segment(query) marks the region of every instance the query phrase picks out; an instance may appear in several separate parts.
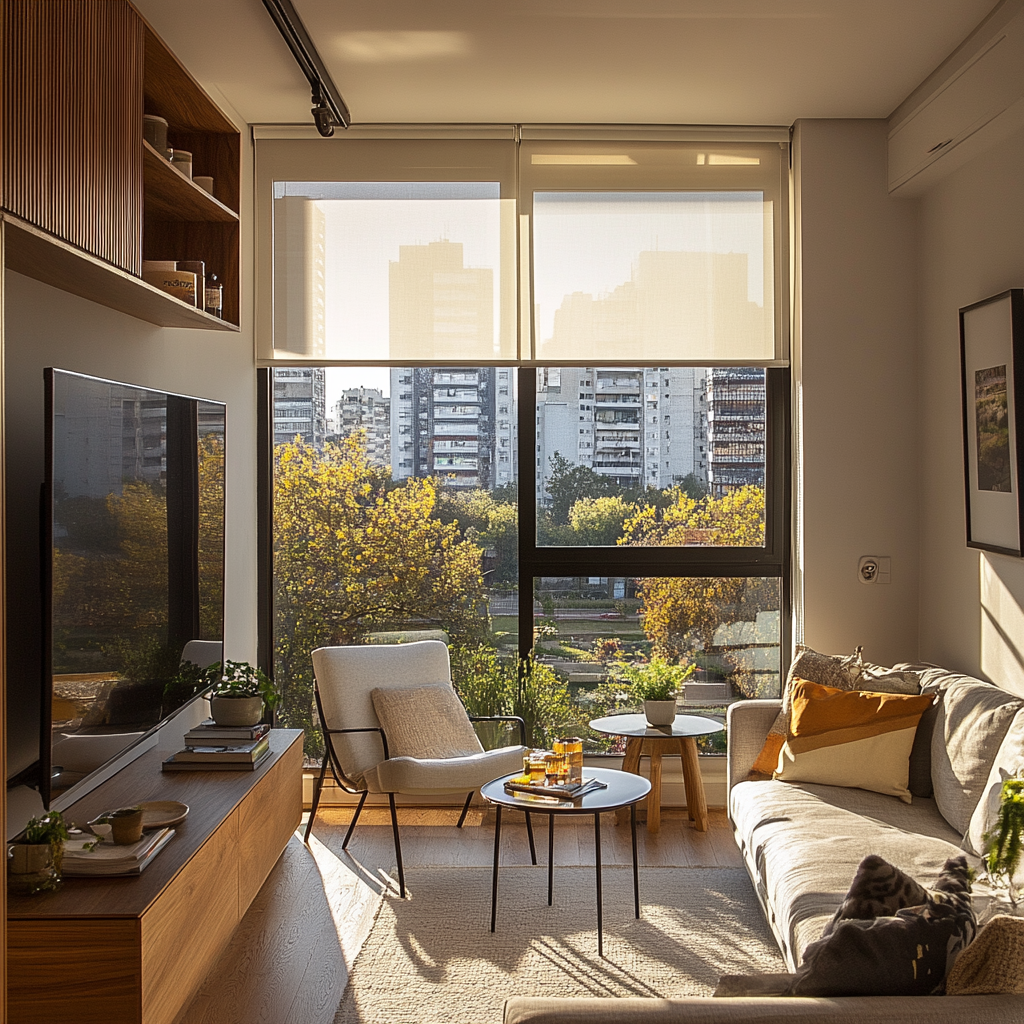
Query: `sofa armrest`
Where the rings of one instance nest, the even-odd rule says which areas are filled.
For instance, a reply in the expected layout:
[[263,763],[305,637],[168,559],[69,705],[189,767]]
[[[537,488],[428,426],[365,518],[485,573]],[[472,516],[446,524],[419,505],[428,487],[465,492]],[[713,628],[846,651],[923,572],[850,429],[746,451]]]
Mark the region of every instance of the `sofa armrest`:
[[674,999],[636,998],[512,998],[505,1003],[504,1024],[720,1024],[766,1024],[774,1019],[814,1024],[904,1024],[909,1020],[926,1024],[1019,1024],[1024,1006],[1024,997],[1017,995],[976,995],[971,996],[863,997],[822,998],[814,997],[750,997],[728,998],[689,997]]
[[735,702],[729,706],[727,714],[728,743],[727,752],[727,785],[729,790],[738,783],[744,781],[759,754],[770,729],[783,705],[780,699],[755,699]]

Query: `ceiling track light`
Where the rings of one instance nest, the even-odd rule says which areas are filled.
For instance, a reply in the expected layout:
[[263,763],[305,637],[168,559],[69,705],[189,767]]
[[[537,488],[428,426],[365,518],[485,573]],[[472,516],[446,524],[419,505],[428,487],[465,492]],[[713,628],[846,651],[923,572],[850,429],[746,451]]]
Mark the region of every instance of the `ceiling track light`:
[[289,48],[296,62],[310,84],[313,105],[311,112],[318,132],[324,137],[332,137],[336,125],[347,129],[351,123],[351,115],[339,91],[333,81],[294,7],[291,0],[262,0],[265,6]]

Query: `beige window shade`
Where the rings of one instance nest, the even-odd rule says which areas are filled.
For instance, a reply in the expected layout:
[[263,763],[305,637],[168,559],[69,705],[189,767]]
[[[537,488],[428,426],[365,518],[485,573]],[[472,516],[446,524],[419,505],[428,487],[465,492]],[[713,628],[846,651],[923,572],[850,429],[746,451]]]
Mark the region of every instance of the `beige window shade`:
[[341,140],[336,142],[260,141],[257,151],[258,214],[262,239],[271,239],[269,267],[261,267],[259,355],[264,362],[343,361],[475,363],[516,359],[517,318],[515,210],[515,144],[508,140]]
[[784,363],[788,354],[784,324],[784,148],[778,143],[710,142],[523,141],[520,151],[520,214],[530,218],[532,321],[526,334],[533,359],[548,363],[575,360],[764,365]]

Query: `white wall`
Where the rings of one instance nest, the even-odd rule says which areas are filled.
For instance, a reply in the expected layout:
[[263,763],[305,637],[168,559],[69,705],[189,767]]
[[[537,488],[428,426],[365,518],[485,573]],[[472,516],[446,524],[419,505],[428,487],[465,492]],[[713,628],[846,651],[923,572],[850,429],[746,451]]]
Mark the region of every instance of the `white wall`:
[[981,675],[1014,692],[1024,695],[1024,560],[967,549],[965,531],[958,309],[1012,287],[1024,287],[1024,131],[1019,131],[935,185],[921,200],[921,423],[922,435],[920,653],[923,658],[975,675]]
[[[157,327],[9,271],[5,279],[5,385],[4,402],[6,457],[8,687],[13,694],[19,685],[32,685],[23,675],[38,664],[40,629],[39,539],[39,498],[43,475],[44,416],[43,367],[49,366],[227,403],[225,582],[225,656],[237,660],[256,661],[256,391],[252,306],[251,148],[243,131],[241,223],[241,332],[233,333]],[[37,732],[30,733],[30,722],[38,723],[38,712],[9,704],[8,775],[13,775],[36,758]],[[22,649],[33,655],[18,661]]]
[[[861,643],[867,660],[885,664],[917,657],[918,559],[917,519],[918,461],[916,337],[916,276],[917,202],[889,199],[886,186],[886,123],[873,120],[803,120],[796,123],[794,138],[795,209],[797,240],[797,379],[802,379],[803,431],[803,594],[805,643],[828,653],[848,652]],[[891,584],[866,586],[855,577],[859,556],[891,556]]]

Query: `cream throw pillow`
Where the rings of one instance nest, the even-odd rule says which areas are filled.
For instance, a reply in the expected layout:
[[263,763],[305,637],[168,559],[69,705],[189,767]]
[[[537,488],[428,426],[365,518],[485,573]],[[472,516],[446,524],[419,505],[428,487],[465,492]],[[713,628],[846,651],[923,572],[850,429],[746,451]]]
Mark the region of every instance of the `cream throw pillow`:
[[920,718],[932,701],[931,695],[914,696],[860,691],[846,691],[797,679],[793,685],[790,727],[773,778],[789,782],[806,782],[863,789],[897,797],[908,804],[912,799],[908,787],[910,753]]
[[390,757],[449,758],[480,753],[483,749],[463,705],[450,685],[435,684],[410,688],[376,688],[371,691],[371,699],[380,724],[387,738]]

